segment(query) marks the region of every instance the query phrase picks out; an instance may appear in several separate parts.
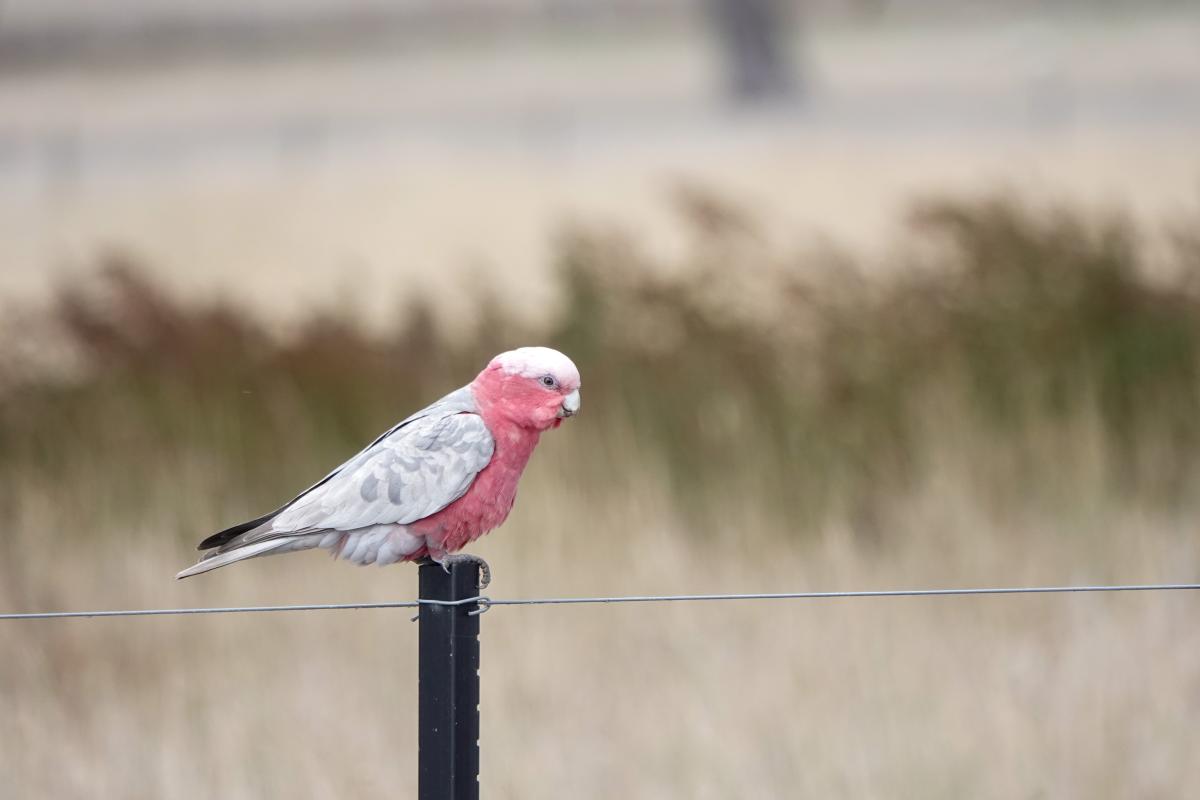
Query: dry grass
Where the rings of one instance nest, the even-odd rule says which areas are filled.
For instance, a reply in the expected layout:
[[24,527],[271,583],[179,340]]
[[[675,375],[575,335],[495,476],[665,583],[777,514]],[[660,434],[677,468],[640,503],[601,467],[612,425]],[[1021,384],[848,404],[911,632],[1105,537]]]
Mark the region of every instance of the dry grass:
[[[0,608],[17,610],[379,600],[414,596],[412,568],[358,570],[308,554],[256,561],[183,583],[171,581],[199,536],[277,502],[407,410],[466,379],[488,351],[537,336],[571,352],[585,374],[585,414],[547,438],[532,465],[512,520],[477,548],[496,568],[496,596],[1191,581],[1200,562],[1196,517],[1200,250],[1184,243],[1171,274],[1150,275],[1131,224],[993,201],[925,206],[921,242],[932,246],[892,281],[863,281],[837,256],[802,274],[756,232],[755,221],[709,196],[684,197],[696,241],[679,263],[657,263],[623,237],[583,230],[561,242],[558,269],[568,314],[535,330],[482,300],[478,331],[443,339],[418,304],[387,336],[367,334],[332,313],[281,339],[230,305],[177,305],[124,268],[97,289],[64,292],[52,318],[66,367],[53,376],[6,352],[0,420]],[[559,608],[496,608],[484,618],[483,782],[488,797],[1180,797],[1200,778],[1192,732],[1200,707],[1199,599],[1190,593]],[[415,788],[415,629],[403,611],[0,624],[0,784],[28,797],[411,797]]]
[[[1200,777],[1192,733],[1200,696],[1200,638],[1195,625],[1198,599],[1188,594],[570,608],[500,608],[485,617],[483,640],[483,785],[487,796],[519,798],[698,797],[1179,797]],[[411,797],[415,790],[416,630],[403,611],[15,624],[0,627],[5,714],[0,719],[0,780],[29,797]],[[699,540],[685,529],[655,475],[635,475],[601,498],[570,478],[583,436],[565,427],[538,457],[513,520],[480,547],[498,572],[495,595],[812,589],[1193,578],[1200,547],[1188,523],[1103,505],[1064,515],[983,513],[950,463],[886,514],[890,545],[865,543],[847,525],[831,520],[803,542],[784,535],[781,522],[731,495],[719,539]],[[406,598],[416,587],[411,567],[359,570],[311,555],[259,561],[184,584],[169,577],[190,555],[161,531],[182,524],[203,531],[212,511],[195,516],[160,499],[119,531],[102,519],[92,541],[63,542],[61,495],[44,486],[28,497],[14,548],[22,567],[6,569],[3,606],[65,608]]]

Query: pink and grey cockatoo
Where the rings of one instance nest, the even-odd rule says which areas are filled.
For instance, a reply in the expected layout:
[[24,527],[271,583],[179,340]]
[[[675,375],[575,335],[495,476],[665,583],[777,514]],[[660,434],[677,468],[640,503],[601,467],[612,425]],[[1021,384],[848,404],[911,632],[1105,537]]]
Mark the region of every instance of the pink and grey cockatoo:
[[497,355],[470,383],[397,424],[309,489],[273,512],[212,535],[200,543],[199,550],[209,550],[197,564],[177,574],[180,579],[253,557],[319,548],[359,565],[416,561],[427,557],[447,568],[458,560],[479,561],[485,586],[491,574],[480,558],[455,552],[504,522],[514,503],[518,481],[542,433],[577,413],[580,407],[580,377],[574,362],[558,351],[543,347],[525,347]]

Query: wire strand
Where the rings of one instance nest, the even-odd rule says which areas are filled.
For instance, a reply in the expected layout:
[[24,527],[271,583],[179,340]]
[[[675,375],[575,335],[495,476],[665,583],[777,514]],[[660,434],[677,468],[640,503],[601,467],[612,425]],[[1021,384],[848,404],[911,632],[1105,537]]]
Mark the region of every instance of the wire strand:
[[416,608],[422,605],[453,606],[479,604],[482,610],[496,606],[564,605],[634,603],[828,599],[861,598],[936,597],[994,595],[1172,591],[1200,591],[1200,583],[1182,584],[1151,584],[924,589],[771,593],[660,595],[493,599],[483,595],[452,601],[425,599],[389,602],[192,608],[10,613],[0,614],[0,620],[23,620],[215,614],[358,610]]
[[327,604],[284,605],[266,606],[157,609],[107,610],[59,612],[13,613],[0,614],[0,620],[88,618],[215,614],[334,610],[347,610],[393,608],[416,608],[419,602],[405,601],[403,602]]
[[703,601],[814,599],[959,596],[1107,592],[1200,590],[1200,584],[1147,584],[1143,585],[1105,585],[1026,587],[999,587],[932,589],[767,593],[678,595],[658,596],[577,597],[494,600],[479,598],[490,605],[547,605]]

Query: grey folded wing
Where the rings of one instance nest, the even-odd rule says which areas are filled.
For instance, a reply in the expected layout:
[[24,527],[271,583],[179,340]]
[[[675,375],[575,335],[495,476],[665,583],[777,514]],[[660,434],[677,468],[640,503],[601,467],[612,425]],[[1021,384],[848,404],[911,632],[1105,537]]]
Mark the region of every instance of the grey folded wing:
[[441,402],[402,422],[275,513],[206,540],[201,547],[217,547],[209,556],[266,540],[290,537],[325,530],[352,530],[378,524],[409,524],[438,512],[465,494],[478,473],[488,465],[494,451],[494,439],[480,416]]
[[395,431],[364,452],[327,481],[296,500],[271,521],[270,529],[276,533],[298,533],[317,530],[350,530],[380,524],[408,524],[438,512],[465,494],[477,474],[490,462],[494,449],[494,440],[480,416],[469,412],[437,417],[425,417]]

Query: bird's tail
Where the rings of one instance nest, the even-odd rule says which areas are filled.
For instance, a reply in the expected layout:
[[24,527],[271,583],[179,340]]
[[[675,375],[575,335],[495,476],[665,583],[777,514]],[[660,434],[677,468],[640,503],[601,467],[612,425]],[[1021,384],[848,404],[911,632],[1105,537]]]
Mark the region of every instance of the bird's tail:
[[250,544],[223,552],[216,552],[206,555],[196,564],[179,572],[175,578],[180,579],[200,574],[243,560],[265,555],[287,543],[286,539],[277,538]]

